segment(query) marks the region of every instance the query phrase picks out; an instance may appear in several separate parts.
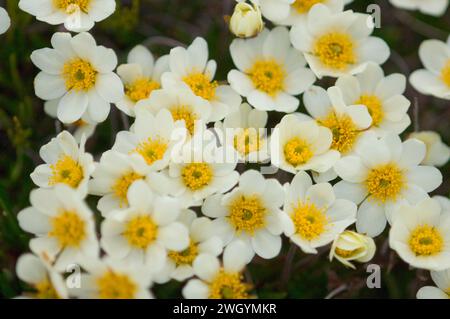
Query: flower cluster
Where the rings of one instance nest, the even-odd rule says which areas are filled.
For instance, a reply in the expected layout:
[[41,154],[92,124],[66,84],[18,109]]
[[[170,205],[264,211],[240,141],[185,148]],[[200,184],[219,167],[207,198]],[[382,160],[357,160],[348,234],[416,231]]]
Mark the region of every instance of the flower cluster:
[[[35,94],[45,102],[45,111],[69,127],[76,127],[75,132],[63,131],[40,149],[43,162],[30,176],[38,188],[30,193],[31,206],[21,211],[18,216],[20,227],[34,236],[29,245],[33,254],[24,254],[17,263],[17,275],[33,287],[33,298],[151,298],[151,285],[177,280],[185,283],[182,293],[184,298],[256,298],[257,292],[244,275],[244,268],[256,258],[271,259],[278,257],[283,245],[298,247],[306,254],[316,254],[319,250],[330,249],[329,257],[351,268],[371,260],[376,250],[374,239],[389,228],[389,246],[406,262],[415,267],[429,270],[439,288],[425,287],[419,291],[418,297],[448,297],[450,281],[450,205],[448,199],[428,195],[442,184],[443,176],[436,167],[444,165],[450,157],[449,149],[435,132],[419,132],[400,138],[412,122],[408,114],[411,102],[404,96],[407,80],[403,74],[385,74],[381,66],[390,57],[390,49],[383,39],[373,36],[374,24],[370,15],[344,9],[344,0],[258,0],[250,4],[240,1],[230,21],[230,29],[239,36],[230,43],[230,54],[236,68],[229,71],[226,80],[216,78],[217,63],[209,55],[208,43],[200,36],[186,47],[176,47],[157,59],[145,46],[138,45],[129,52],[126,63],[119,65],[115,51],[98,44],[88,30],[114,12],[115,0],[20,0],[19,8],[50,24],[63,24],[67,30],[80,33],[54,33],[50,47],[34,51],[30,59],[40,71],[35,78]],[[417,71],[410,78],[412,85],[422,93],[450,100],[450,45],[428,39],[418,52],[426,69]],[[108,118],[112,104],[135,121],[130,128],[117,133],[114,144],[100,156],[93,157],[85,148],[86,140],[94,133],[96,125]],[[78,266],[82,274],[78,283],[65,283],[66,271]],[[390,1],[396,5],[427,10],[419,1]],[[276,174],[269,178],[265,171],[284,170],[284,180]],[[261,15],[276,25],[265,29]],[[441,11],[445,1],[436,1],[435,14]],[[332,78],[332,86],[319,80],[325,77]],[[97,212],[86,203],[96,203]]]

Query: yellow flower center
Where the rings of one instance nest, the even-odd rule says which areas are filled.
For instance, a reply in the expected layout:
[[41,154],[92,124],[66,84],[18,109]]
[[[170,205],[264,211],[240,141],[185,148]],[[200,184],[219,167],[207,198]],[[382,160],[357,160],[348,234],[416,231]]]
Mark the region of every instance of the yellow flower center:
[[404,172],[394,163],[390,163],[388,164],[384,164],[377,167],[371,169],[366,179],[366,187],[368,191],[369,195],[373,196],[377,200],[383,202],[390,200],[395,201],[406,186]]
[[157,161],[162,159],[168,147],[168,145],[165,140],[158,137],[156,138],[149,138],[145,141],[138,144],[138,146],[131,152],[135,152],[141,155],[145,159],[146,163],[150,165]]
[[305,164],[308,160],[312,158],[314,154],[313,153],[308,143],[304,140],[297,137],[294,137],[285,144],[284,149],[284,154],[286,161],[290,164],[294,166]]
[[193,111],[191,107],[187,106],[181,106],[176,106],[171,108],[170,111],[174,121],[184,120],[186,128],[190,134],[191,135],[195,134],[194,133],[195,125],[195,121],[196,121],[198,117],[197,116]]
[[194,94],[203,98],[209,101],[214,99],[216,91],[218,85],[217,81],[211,81],[209,77],[202,73],[193,73],[183,78],[183,81],[190,87]]
[[236,229],[238,233],[242,231],[246,232],[252,235],[258,230],[265,226],[265,221],[266,209],[261,200],[260,197],[254,195],[248,196],[241,195],[229,204],[229,212],[230,212],[228,217],[230,222]]
[[199,253],[198,249],[198,245],[196,244],[191,240],[189,246],[184,250],[180,252],[173,251],[169,251],[168,255],[170,259],[172,259],[176,264],[177,265],[192,265],[193,262],[198,255]]
[[127,223],[123,235],[131,246],[141,249],[146,249],[150,244],[154,242],[157,236],[158,231],[158,227],[151,217],[147,215],[141,215],[131,218]]
[[247,155],[253,152],[259,151],[262,145],[262,139],[257,129],[246,128],[242,131],[234,136],[234,147],[239,153],[243,155]]
[[94,86],[96,82],[97,72],[93,67],[90,62],[84,60],[79,58],[76,58],[65,63],[63,67],[62,76],[65,81],[66,88],[69,92],[70,90],[81,91],[86,91],[90,90]]
[[194,191],[201,189],[206,186],[211,182],[213,175],[212,169],[209,164],[205,163],[189,163],[182,169],[181,176],[184,183],[188,188]]
[[361,104],[366,106],[370,115],[371,115],[373,121],[372,125],[377,126],[380,124],[384,117],[384,113],[382,107],[382,103],[378,97],[374,95],[362,95],[359,100],[354,103],[357,105]]
[[361,251],[361,249],[347,250],[342,249],[338,248],[335,249],[335,254],[340,257],[345,258],[349,258],[357,254]]
[[441,252],[444,245],[444,241],[442,236],[440,232],[434,227],[427,225],[421,225],[414,229],[411,234],[409,240],[409,245],[412,251],[418,256],[432,256],[437,254]]
[[140,78],[142,79],[137,79],[137,80],[130,84],[125,85],[125,94],[134,102],[136,102],[145,99],[149,97],[152,91],[160,88],[160,84],[158,82],[145,78]]
[[35,290],[36,288],[36,292],[34,295],[35,298],[40,299],[59,299],[61,298],[55,289],[48,277],[45,278],[45,279],[41,281],[34,285]]
[[52,175],[49,181],[49,185],[55,185],[59,183],[63,183],[68,185],[74,188],[78,187],[83,178],[83,170],[81,166],[71,157],[67,155],[63,155],[55,164],[49,165],[52,170]]
[[98,295],[100,299],[134,299],[137,291],[137,285],[128,275],[115,272],[111,270],[107,270],[103,275],[96,279],[96,283],[98,290]]
[[284,67],[275,60],[260,60],[255,62],[253,66],[249,69],[246,72],[252,81],[255,88],[266,93],[271,96],[275,96],[284,89],[284,85],[286,74]]
[[63,212],[51,218],[50,222],[52,226],[52,230],[48,234],[49,237],[55,237],[59,244],[62,248],[66,247],[77,248],[79,247],[81,243],[86,237],[86,226],[85,222],[76,212],[70,211],[63,211]]
[[252,288],[250,285],[243,282],[243,276],[239,273],[228,273],[221,269],[213,280],[210,284],[209,289],[209,299],[248,299],[249,297],[248,291]]
[[77,11],[78,9],[85,13],[88,13],[89,9],[90,1],[92,0],[53,0],[53,3],[55,7],[66,12],[66,13],[71,14]]
[[332,32],[324,35],[319,38],[316,42],[314,46],[313,53],[325,66],[334,69],[341,70],[346,69],[348,65],[353,64],[356,62],[354,43],[352,39],[348,34],[336,32]]
[[444,67],[441,72],[441,77],[443,82],[449,87],[450,87],[450,60],[449,60]]
[[137,180],[142,179],[144,177],[134,172],[130,172],[123,175],[115,181],[114,185],[112,186],[112,190],[115,196],[119,199],[120,199],[121,204],[119,205],[128,205],[128,201],[127,196],[128,190],[131,184]]
[[318,238],[325,231],[328,224],[328,218],[322,209],[317,208],[314,203],[303,203],[299,202],[297,205],[293,207],[293,214],[290,216],[293,222],[297,233],[303,238],[307,240],[312,240]]
[[328,128],[331,130],[333,137],[331,148],[340,152],[344,154],[351,151],[360,132],[358,131],[356,126],[350,116],[346,115],[338,116],[332,111],[327,117],[321,120],[317,120],[319,124]]
[[295,1],[292,5],[296,10],[298,13],[303,14],[309,12],[309,11],[315,4],[322,3],[325,1],[323,0],[295,0]]

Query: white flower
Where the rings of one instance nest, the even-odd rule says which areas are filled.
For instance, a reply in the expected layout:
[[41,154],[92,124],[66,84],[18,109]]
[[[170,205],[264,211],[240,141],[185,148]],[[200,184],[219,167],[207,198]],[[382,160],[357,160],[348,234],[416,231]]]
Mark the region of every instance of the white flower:
[[426,154],[422,164],[440,167],[445,165],[448,161],[450,157],[450,148],[442,141],[441,136],[437,133],[433,131],[423,131],[421,132],[415,132],[410,134],[408,138],[414,138],[419,140],[425,143],[426,147]]
[[96,236],[95,229],[95,223],[92,212],[80,197],[78,193],[66,185],[58,185],[51,189],[38,189],[31,192],[30,197],[31,207],[26,208],[19,213],[17,218],[22,229],[37,236],[30,240],[30,248],[36,254],[47,260],[51,263],[55,262],[55,269],[59,271],[65,270],[67,265],[78,262],[80,258],[87,257],[96,257],[99,252],[99,247]]
[[52,25],[64,24],[65,28],[70,31],[77,32],[87,31],[91,29],[95,23],[104,20],[114,12],[116,7],[116,0],[29,0],[19,0],[19,8],[24,11],[32,15],[36,16],[37,19]]
[[421,288],[417,293],[417,299],[450,299],[450,269],[442,271],[431,271],[430,273],[433,281],[437,287],[431,286],[426,286]]
[[416,71],[412,73],[409,80],[412,86],[418,91],[423,94],[429,95],[448,100],[450,99],[450,37],[447,43],[437,40],[427,40],[422,43],[419,49],[419,56],[421,61],[425,68]]
[[383,64],[388,58],[390,54],[389,47],[382,39],[370,36],[374,28],[374,24],[370,15],[358,13],[349,10],[342,12],[333,12],[326,6],[321,4],[317,4],[310,10],[306,19],[297,24],[292,28],[290,33],[292,42],[295,48],[303,52],[310,67],[319,79],[325,76],[338,77],[347,74],[354,74],[362,72],[365,68],[368,62],[372,61],[378,64]]
[[211,220],[205,217],[197,218],[195,212],[191,210],[182,211],[178,220],[184,224],[189,230],[189,236],[190,240],[188,248],[182,251],[169,251],[165,266],[163,267],[162,271],[155,275],[154,278],[155,282],[160,283],[164,283],[168,281],[172,278],[178,281],[183,281],[195,275],[194,274],[193,265],[200,255],[208,254],[217,257],[222,253],[223,248],[223,244],[220,238],[215,234],[211,225]]
[[119,101],[123,96],[123,86],[121,80],[113,71],[117,64],[117,57],[113,50],[97,45],[94,38],[88,33],[83,32],[73,37],[68,33],[55,33],[52,37],[51,42],[54,49],[48,48],[36,50],[31,54],[31,59],[36,66],[42,70],[36,77],[34,82],[36,95],[40,98],[57,104],[57,118],[64,123],[72,123],[80,119],[86,112],[92,121],[101,122],[107,118],[110,108],[110,104]]
[[93,179],[89,180],[89,194],[103,197],[98,202],[97,207],[105,218],[114,210],[121,208],[123,209],[128,207],[128,200],[127,196],[130,186],[135,182],[142,179],[148,183],[152,190],[160,194],[168,194],[170,189],[168,187],[167,177],[163,174],[153,172],[148,166],[140,157],[127,155],[110,150],[102,154],[100,161],[97,165],[95,170],[92,175]]
[[153,91],[149,99],[139,101],[135,106],[136,111],[141,108],[149,110],[154,116],[162,109],[166,109],[170,111],[174,121],[184,121],[185,126],[192,136],[195,132],[203,128],[205,124],[211,121],[210,116],[212,111],[211,106],[207,101],[195,95],[190,91],[183,87],[179,87],[177,88],[163,89]]
[[32,286],[34,291],[30,294],[26,293],[23,297],[28,297],[40,299],[62,299],[68,297],[67,289],[62,275],[55,271],[51,265],[47,262],[30,253],[22,254],[17,261],[16,268],[17,277],[23,281]]
[[340,157],[340,152],[330,149],[333,139],[333,135],[330,129],[319,125],[313,120],[305,120],[296,114],[290,114],[283,117],[281,121],[275,128],[274,132],[271,137],[271,156],[272,164],[288,172],[295,173],[301,170],[310,170],[322,173],[328,171],[337,162]]
[[402,9],[413,10],[418,10],[423,13],[434,16],[441,16],[445,13],[448,6],[449,2],[448,0],[429,0],[425,2],[421,0],[390,0],[390,3],[395,6]]
[[185,250],[189,244],[189,233],[187,227],[176,220],[182,210],[178,200],[167,196],[159,196],[153,193],[149,187],[142,181],[137,181],[129,188],[128,195],[129,208],[112,211],[101,225],[101,247],[112,257],[134,265],[145,265],[148,271],[157,272],[161,270],[165,263],[169,249],[179,252]]
[[[136,111],[136,120],[133,126],[133,131],[122,131],[117,133],[115,142],[111,150],[138,158],[143,161],[153,170],[162,170],[168,166],[173,148],[181,141],[185,141],[186,131],[183,126],[175,124],[170,112],[166,109],[161,109],[155,116],[147,109],[141,108]],[[176,124],[184,124],[180,122]]]
[[235,170],[237,162],[237,157],[233,149],[226,146],[216,147],[216,139],[214,134],[210,131],[196,133],[181,149],[179,154],[175,154],[173,159],[169,166],[169,176],[171,179],[171,184],[172,194],[180,199],[185,207],[194,206],[200,206],[203,200],[209,196],[216,193],[223,194],[232,188],[237,182],[240,174]]
[[64,131],[56,137],[52,139],[49,143],[41,147],[40,152],[40,156],[46,162],[36,167],[30,177],[37,186],[45,188],[49,188],[62,183],[67,185],[79,191],[82,197],[86,196],[88,189],[88,181],[95,168],[92,155],[84,151],[85,140],[82,140],[79,146],[74,138],[68,131]]
[[284,194],[283,188],[276,179],[265,179],[262,174],[254,170],[249,170],[240,176],[239,181],[239,186],[229,193],[224,195],[219,194],[207,197],[202,207],[203,214],[209,217],[216,218],[213,222],[213,227],[226,245],[238,240],[243,242],[249,255],[253,257],[255,253],[262,258],[269,259],[276,257],[280,251],[282,243],[280,236],[283,230],[282,213],[280,208],[283,204]]
[[357,207],[353,202],[343,199],[336,199],[332,186],[328,183],[322,183],[313,185],[310,176],[303,171],[296,174],[291,184],[285,184],[285,193],[284,212],[287,217],[283,219],[284,223],[284,231],[287,236],[306,253],[317,253],[316,248],[324,246],[332,242],[339,234],[356,221],[356,215]]
[[374,240],[370,237],[357,233],[352,231],[346,230],[337,237],[334,241],[330,251],[329,257],[331,262],[335,258],[344,265],[353,269],[356,267],[352,264],[352,261],[363,263],[370,261],[375,255],[376,247]]
[[436,200],[428,198],[413,206],[406,204],[400,205],[394,216],[391,230],[389,236],[389,243],[391,248],[396,251],[403,260],[414,267],[437,271],[445,270],[450,268],[450,214],[442,214],[440,205]]
[[366,106],[373,120],[371,128],[381,135],[391,132],[398,134],[402,133],[411,123],[410,119],[407,112],[411,103],[403,94],[406,87],[406,79],[404,75],[398,73],[389,75],[385,77],[382,68],[371,61],[363,72],[354,76],[347,75],[339,78],[335,85],[340,88],[343,93],[344,102],[348,105],[357,104],[361,104]]
[[236,112],[230,114],[225,118],[223,122],[216,122],[215,127],[219,129],[218,131],[224,134],[223,138],[227,144],[234,148],[242,161],[255,162],[264,162],[270,158],[269,151],[269,146],[266,127],[268,116],[267,112],[253,109],[247,103],[243,103]]
[[375,134],[365,134],[355,148],[355,153],[340,159],[336,164],[334,168],[336,172],[343,180],[335,185],[335,190],[338,197],[347,198],[358,204],[362,202],[358,210],[356,225],[358,232],[374,237],[380,234],[384,230],[387,218],[391,219],[393,211],[399,202],[406,201],[412,204],[428,197],[427,193],[437,188],[442,182],[442,174],[435,167],[419,165],[425,156],[425,145],[420,141],[413,139],[402,142],[398,136],[393,134],[388,135],[378,140]]
[[439,196],[440,195],[436,195],[432,197],[432,198],[438,201],[441,207],[442,211],[442,213],[450,213],[450,201],[449,197]]
[[199,279],[191,279],[182,290],[182,294],[185,299],[248,299],[253,297],[249,294],[252,286],[244,281],[244,278],[242,273],[245,267],[250,261],[249,257],[246,253],[245,244],[239,240],[230,245],[228,249],[224,253],[222,266],[219,259],[209,254],[203,254],[198,257],[193,264],[194,272]]
[[187,49],[180,47],[173,48],[170,52],[170,72],[163,73],[162,78],[163,88],[182,86],[190,90],[197,96],[201,98],[210,105],[211,110],[210,121],[217,121],[222,119],[229,113],[235,110],[241,103],[241,98],[230,86],[219,84],[214,78],[216,71],[217,65],[214,60],[208,60],[208,44],[203,38],[197,37]]
[[248,103],[257,109],[266,111],[271,110],[289,113],[295,111],[299,105],[299,100],[293,96],[303,93],[315,82],[315,77],[310,69],[305,67],[306,62],[301,54],[290,45],[288,29],[282,27],[278,27],[270,31],[266,29],[255,38],[251,39],[234,39],[230,46],[230,52],[234,63],[239,70],[231,70],[228,74],[228,80],[233,89],[247,98]]
[[125,90],[125,94],[124,98],[116,103],[116,106],[127,115],[135,117],[135,113],[134,109],[137,102],[144,99],[148,98],[154,90],[161,88],[161,75],[169,69],[169,56],[167,55],[161,57],[155,61],[153,55],[148,49],[141,45],[138,45],[131,50],[128,56],[127,64],[120,65],[117,69],[117,73],[121,78],[124,84]]
[[247,38],[255,36],[262,31],[264,27],[264,23],[262,19],[261,12],[259,6],[253,2],[252,5],[244,2],[241,2],[235,5],[234,11],[230,19],[229,24],[230,31],[238,37]]
[[151,273],[145,267],[133,266],[105,256],[103,259],[90,258],[86,258],[80,261],[80,265],[88,272],[81,274],[81,282],[79,288],[70,289],[70,294],[76,297],[94,299],[150,299],[154,297],[149,290],[152,285],[152,280]]
[[4,8],[0,7],[0,34],[2,34],[6,32],[9,28],[11,24],[11,21],[7,11]]

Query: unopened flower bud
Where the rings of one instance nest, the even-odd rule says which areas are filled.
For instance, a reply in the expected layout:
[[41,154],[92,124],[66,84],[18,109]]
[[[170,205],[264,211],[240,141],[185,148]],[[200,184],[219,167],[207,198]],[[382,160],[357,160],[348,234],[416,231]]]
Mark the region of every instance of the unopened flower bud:
[[335,240],[331,248],[329,257],[331,261],[334,257],[339,261],[346,266],[351,268],[355,268],[351,261],[361,262],[362,263],[367,262],[371,260],[375,254],[376,246],[373,239],[367,236],[351,231],[343,231]]
[[264,29],[264,24],[259,6],[253,2],[253,5],[244,2],[240,2],[236,4],[232,17],[229,22],[230,31],[238,37],[245,38],[253,37],[260,33]]

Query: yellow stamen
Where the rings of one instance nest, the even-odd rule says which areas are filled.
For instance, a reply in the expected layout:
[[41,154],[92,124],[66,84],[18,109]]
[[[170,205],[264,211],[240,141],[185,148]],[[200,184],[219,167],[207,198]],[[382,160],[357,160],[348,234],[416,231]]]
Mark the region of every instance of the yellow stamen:
[[88,13],[89,9],[90,1],[92,0],[53,0],[53,3],[55,7],[66,12],[66,13],[71,14],[75,12],[78,9],[85,13]]
[[144,177],[134,172],[128,172],[116,180],[114,185],[112,186],[112,190],[115,196],[120,200],[121,204],[121,206],[124,205],[128,205],[128,201],[127,196],[128,190],[131,184],[137,180],[142,179]]
[[246,128],[238,134],[234,135],[234,147],[239,153],[243,155],[247,155],[253,152],[259,151],[262,145],[262,139],[257,129]]
[[154,242],[157,237],[158,227],[151,217],[147,215],[140,215],[134,217],[127,222],[123,236],[127,239],[129,244],[134,247],[141,249],[146,249],[150,244]]
[[81,166],[71,157],[67,155],[63,155],[55,164],[49,165],[52,170],[52,175],[49,181],[49,185],[55,185],[59,183],[63,183],[68,185],[74,188],[78,187],[83,178],[83,170]]
[[227,273],[222,268],[210,284],[209,289],[209,299],[248,299],[249,295],[248,293],[251,288],[250,285],[243,282],[243,276],[238,273]]
[[367,176],[365,184],[368,191],[369,195],[373,196],[376,200],[383,202],[383,203],[389,200],[395,201],[401,193],[406,186],[404,172],[399,168],[397,164],[393,163],[385,164],[376,167],[371,169]]
[[64,211],[51,218],[50,222],[52,227],[52,229],[48,234],[49,237],[55,237],[59,244],[63,248],[68,247],[75,248],[79,248],[80,244],[86,237],[86,224],[84,220],[75,212],[71,211]]
[[314,154],[311,149],[309,144],[304,140],[297,137],[294,137],[285,144],[284,149],[284,154],[286,161],[290,164],[294,166],[305,164],[308,160],[312,158]]
[[136,102],[148,98],[153,90],[159,89],[161,87],[159,83],[150,79],[144,78],[140,78],[130,84],[125,85],[125,94],[134,102]]
[[100,277],[96,279],[96,283],[98,290],[98,295],[100,299],[135,299],[137,290],[137,285],[128,275],[115,272],[111,270],[108,270]]
[[203,98],[210,101],[215,98],[215,92],[218,85],[217,81],[211,81],[209,77],[202,73],[193,73],[183,78],[183,81],[190,87],[194,94]]
[[331,148],[340,152],[344,154],[352,150],[357,138],[360,133],[357,128],[350,116],[346,115],[337,116],[333,111],[327,117],[318,121],[319,124],[326,127],[330,129],[333,135],[333,139],[332,143]]
[[324,2],[324,0],[295,0],[295,1],[292,5],[296,10],[298,13],[303,14],[309,12],[310,9],[316,4]]
[[34,285],[35,290],[36,288],[36,292],[34,295],[35,298],[40,299],[59,299],[61,298],[55,289],[48,277],[45,278],[45,279],[41,281]]
[[349,258],[358,254],[361,250],[361,249],[350,250],[346,250],[338,248],[335,249],[335,254],[343,258]]
[[193,262],[198,255],[199,254],[198,245],[196,244],[191,240],[189,246],[184,250],[180,252],[173,251],[169,251],[168,255],[170,259],[172,259],[176,264],[177,265],[192,265]]
[[275,60],[260,60],[255,62],[253,66],[245,72],[251,79],[255,88],[266,93],[271,96],[275,96],[284,89],[284,85],[286,74],[284,67]]
[[293,214],[290,216],[295,226],[296,232],[303,238],[307,240],[312,240],[317,238],[324,233],[328,224],[329,220],[323,210],[316,207],[315,204],[307,202],[303,203],[299,202],[296,206],[293,207]]
[[409,245],[412,251],[418,256],[432,256],[437,254],[441,252],[444,245],[444,241],[442,236],[440,232],[434,227],[427,225],[421,225],[414,229],[411,234],[409,240]]
[[441,78],[444,83],[449,87],[450,87],[450,60],[449,60],[444,67],[441,72]]
[[260,197],[254,195],[248,196],[241,195],[229,204],[229,209],[228,207],[230,213],[228,217],[230,222],[236,229],[238,233],[243,231],[252,235],[258,230],[264,227],[265,221],[266,209]]
[[314,45],[313,54],[327,67],[338,70],[344,70],[350,65],[356,63],[355,49],[353,40],[348,34],[336,32],[332,32],[324,35],[319,38]]
[[185,123],[186,128],[190,134],[191,135],[195,134],[194,133],[195,125],[195,121],[198,119],[197,114],[194,113],[191,107],[187,106],[181,106],[175,106],[170,109],[171,114],[175,122],[176,121],[183,120]]
[[131,152],[135,152],[141,155],[145,159],[146,163],[150,165],[157,161],[162,159],[168,147],[167,142],[163,139],[158,137],[156,138],[149,138],[145,141],[142,142]]
[[372,125],[374,126],[378,126],[382,121],[384,117],[384,114],[381,101],[377,96],[368,94],[366,95],[362,95],[359,100],[355,102],[355,106],[360,104],[366,106],[371,116],[373,121]]
[[185,166],[182,170],[181,174],[184,184],[190,189],[194,191],[201,189],[206,186],[211,182],[213,175],[212,169],[209,164],[205,163],[190,163]]
[[88,91],[93,88],[96,82],[97,75],[97,71],[93,67],[90,62],[84,60],[79,58],[74,59],[69,61],[64,64],[62,72],[62,76],[65,81],[66,88],[69,92],[71,90],[80,91]]

